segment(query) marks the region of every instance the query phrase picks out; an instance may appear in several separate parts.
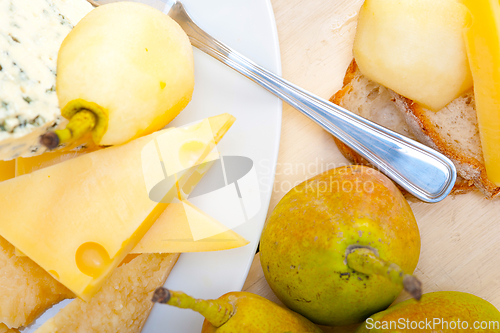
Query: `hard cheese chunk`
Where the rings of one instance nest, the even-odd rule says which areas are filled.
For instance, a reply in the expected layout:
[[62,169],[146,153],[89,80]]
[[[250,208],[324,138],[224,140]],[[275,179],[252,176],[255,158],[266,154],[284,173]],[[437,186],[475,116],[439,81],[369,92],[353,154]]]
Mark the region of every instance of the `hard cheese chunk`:
[[47,131],[51,126],[59,124],[61,120],[55,88],[56,78],[56,66],[58,51],[65,37],[82,17],[91,11],[93,7],[86,0],[2,0],[0,4],[0,159],[7,159],[39,153],[45,149],[39,143],[39,136]]
[[133,259],[129,262],[117,268],[98,293],[88,302],[76,299],[51,318],[38,329],[35,333],[68,333],[85,332],[114,333],[118,332],[129,333],[140,332],[153,306],[151,299],[155,289],[162,286],[178,258],[179,254],[143,254]]
[[[0,193],[8,193],[0,204],[2,215],[0,234],[81,298],[87,301],[97,292],[105,280],[146,233],[166,207],[172,192],[177,193],[176,183],[169,180],[174,177],[182,182],[195,171],[191,167],[203,162],[234,121],[234,117],[226,114],[208,119],[212,133],[209,138],[199,134],[204,127],[196,124],[186,129],[170,129],[154,133],[126,144],[97,151],[0,183]],[[163,168],[157,158],[144,153],[151,144],[161,147],[166,145],[165,137],[182,150],[163,157],[163,165],[167,166],[174,159],[177,166],[180,158],[185,168],[174,175],[161,175],[156,171]],[[167,193],[165,202],[158,202],[160,192]],[[153,180],[159,181],[164,180],[160,185],[155,185]],[[180,139],[176,140],[175,132],[179,132]],[[196,149],[188,151],[193,144]]]
[[27,158],[20,157],[16,159],[15,170],[15,176],[18,177],[50,166],[55,165],[68,160],[75,158],[84,154],[93,151],[89,149],[78,151],[53,152]]
[[472,24],[465,34],[469,60],[474,82],[474,90],[479,130],[488,179],[500,187],[500,62],[500,6],[498,0],[463,0],[472,15]]

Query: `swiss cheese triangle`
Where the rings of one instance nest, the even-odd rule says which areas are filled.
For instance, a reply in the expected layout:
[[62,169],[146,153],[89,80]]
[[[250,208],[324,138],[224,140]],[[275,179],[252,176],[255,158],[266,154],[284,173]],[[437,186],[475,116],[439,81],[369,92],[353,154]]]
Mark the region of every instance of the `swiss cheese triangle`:
[[[105,280],[142,238],[167,206],[168,202],[158,202],[151,199],[149,169],[144,167],[154,164],[157,160],[144,160],[144,148],[154,141],[157,147],[166,144],[160,140],[167,133],[170,140],[176,140],[171,128],[135,140],[124,145],[103,149],[0,183],[0,193],[4,193],[0,206],[3,216],[0,225],[0,235],[33,260],[81,298],[87,301],[96,293]],[[208,118],[212,134],[208,137],[199,134],[198,123],[182,130],[181,137],[174,145],[183,149],[182,153],[163,156],[162,161],[166,169],[182,165],[185,169],[176,172],[175,178],[184,181],[196,170],[192,167],[203,162],[234,121],[234,117],[224,114],[219,116]],[[174,189],[166,188],[166,192]]]
[[[182,202],[170,203],[146,234],[131,252],[136,254],[145,253],[172,253],[218,251],[240,247],[249,244],[247,240],[194,206],[191,210],[192,204],[186,201]],[[88,149],[80,152],[55,152],[27,158],[17,158],[16,173],[19,176],[66,161],[88,152]],[[219,157],[214,150],[206,158],[207,162],[200,165],[183,186],[179,186],[182,200],[187,196],[211,167],[213,161]],[[191,214],[196,217],[189,220],[186,214],[186,208],[190,208]],[[24,254],[16,248],[16,255],[24,257]],[[194,223],[201,224],[200,228],[194,227]],[[204,234],[201,230],[208,230]]]
[[133,249],[132,253],[162,253],[185,252],[196,252],[226,250],[243,246],[249,243],[247,240],[236,233],[185,200],[181,202],[171,203],[165,210],[149,231],[142,239],[137,246]]

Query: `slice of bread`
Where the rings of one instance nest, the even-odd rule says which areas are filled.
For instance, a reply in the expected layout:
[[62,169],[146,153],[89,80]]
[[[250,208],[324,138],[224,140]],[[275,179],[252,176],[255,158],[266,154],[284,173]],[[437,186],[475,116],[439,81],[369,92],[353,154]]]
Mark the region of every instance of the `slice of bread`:
[[[488,198],[494,197],[500,192],[500,188],[491,183],[487,177],[481,147],[475,109],[474,96],[472,91],[468,91],[438,112],[431,111],[370,80],[362,75],[354,60],[347,70],[342,89],[332,96],[331,101],[355,113],[401,134],[405,135],[441,152],[453,161],[457,169],[458,177],[453,190],[453,194],[458,194],[468,192],[477,187]],[[354,163],[370,165],[367,161],[348,147],[336,139],[336,143],[343,155]]]
[[499,194],[500,188],[493,183],[487,178],[476,115],[474,95],[472,89],[457,98],[437,113],[424,108],[416,103],[392,91],[391,94],[394,98],[395,103],[404,114],[407,123],[420,142],[439,151],[451,159],[457,168],[457,172],[462,178],[471,182],[488,198],[493,198]]

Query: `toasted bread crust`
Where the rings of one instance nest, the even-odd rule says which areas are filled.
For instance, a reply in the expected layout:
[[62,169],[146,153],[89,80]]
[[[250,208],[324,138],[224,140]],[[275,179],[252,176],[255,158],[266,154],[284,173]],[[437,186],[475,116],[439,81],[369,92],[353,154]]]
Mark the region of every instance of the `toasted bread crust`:
[[500,193],[500,189],[487,178],[486,169],[483,161],[467,155],[444,138],[439,132],[439,128],[426,117],[424,108],[413,101],[406,98],[392,91],[396,104],[401,110],[407,114],[407,122],[421,142],[432,148],[437,150],[452,160],[455,165],[460,176],[465,179],[473,182],[478,189],[489,198],[493,198]]
[[[492,197],[498,194],[500,189],[491,187],[492,183],[487,180],[484,167],[481,162],[473,158],[469,158],[456,149],[440,135],[439,130],[425,115],[425,111],[417,104],[405,98],[394,92],[389,90],[391,96],[390,100],[396,105],[399,110],[405,114],[405,120],[411,131],[420,142],[430,147],[439,151],[450,158],[456,166],[459,176],[452,191],[453,194],[460,194],[470,192],[476,187],[480,189],[487,197]],[[355,93],[354,89],[353,80],[361,76],[361,74],[354,60],[353,60],[347,70],[343,83],[343,88],[330,98],[331,102],[349,109],[346,101],[350,94]],[[372,166],[369,162],[335,137],[335,142],[340,151],[347,159],[356,164]]]
[[[357,63],[353,60],[350,64],[347,70],[343,81],[343,85],[342,89],[337,92],[330,98],[330,102],[338,105],[344,107],[343,99],[352,91],[352,87],[350,84],[358,70]],[[336,144],[343,156],[355,164],[358,164],[368,166],[373,166],[367,160],[346,145],[335,137],[334,136],[334,140]]]

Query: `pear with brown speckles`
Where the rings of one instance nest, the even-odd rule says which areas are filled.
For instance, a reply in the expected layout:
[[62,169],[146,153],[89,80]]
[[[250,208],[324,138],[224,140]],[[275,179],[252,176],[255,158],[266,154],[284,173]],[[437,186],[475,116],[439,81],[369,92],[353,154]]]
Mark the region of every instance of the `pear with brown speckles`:
[[261,238],[261,263],[267,280],[273,291],[286,306],[318,324],[337,326],[359,323],[371,315],[387,308],[404,288],[418,299],[421,295],[420,282],[411,275],[416,267],[420,252],[420,235],[414,216],[408,203],[395,185],[385,176],[376,170],[362,166],[348,166],[330,170],[300,184],[284,196],[270,216]]

